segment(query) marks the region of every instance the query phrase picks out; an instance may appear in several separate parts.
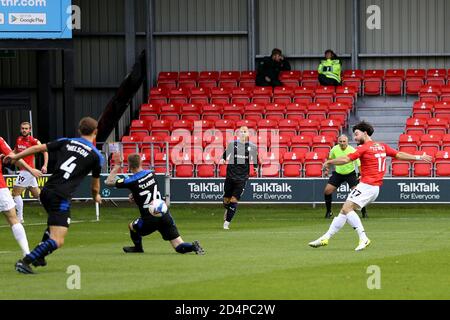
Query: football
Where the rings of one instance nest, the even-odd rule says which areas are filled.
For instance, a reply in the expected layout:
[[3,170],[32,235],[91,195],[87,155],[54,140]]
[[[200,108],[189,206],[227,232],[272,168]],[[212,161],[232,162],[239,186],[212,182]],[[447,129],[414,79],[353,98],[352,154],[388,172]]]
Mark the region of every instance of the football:
[[152,215],[157,217],[161,217],[166,213],[168,209],[167,205],[164,200],[158,199],[156,199],[152,201],[149,206],[149,211]]

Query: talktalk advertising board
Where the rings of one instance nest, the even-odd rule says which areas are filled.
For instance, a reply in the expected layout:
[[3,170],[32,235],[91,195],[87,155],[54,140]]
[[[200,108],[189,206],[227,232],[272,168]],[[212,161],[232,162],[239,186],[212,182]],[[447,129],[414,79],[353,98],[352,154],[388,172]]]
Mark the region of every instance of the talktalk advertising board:
[[72,15],[71,0],[0,0],[0,39],[67,39],[72,37],[71,19]]

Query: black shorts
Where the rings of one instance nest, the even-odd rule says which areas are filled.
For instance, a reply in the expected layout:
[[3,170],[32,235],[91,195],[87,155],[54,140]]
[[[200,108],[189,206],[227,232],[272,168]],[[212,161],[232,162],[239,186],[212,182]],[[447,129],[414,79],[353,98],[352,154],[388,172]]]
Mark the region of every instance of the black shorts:
[[224,198],[228,198],[235,197],[239,201],[245,189],[246,184],[247,180],[236,180],[227,178],[225,179],[224,190]]
[[333,171],[332,176],[329,178],[328,183],[338,188],[345,182],[347,182],[350,188],[352,188],[356,186],[359,182],[355,171],[349,174],[345,175],[340,174],[335,171]]
[[155,217],[150,215],[145,217],[137,218],[132,224],[134,230],[141,236],[146,236],[158,230],[163,239],[167,241],[174,240],[180,236],[175,223],[172,216],[168,212],[161,217]]
[[40,201],[48,214],[48,218],[47,222],[48,226],[59,226],[68,228],[70,224],[71,216],[70,211],[71,201],[58,195],[50,190],[43,188],[40,194]]

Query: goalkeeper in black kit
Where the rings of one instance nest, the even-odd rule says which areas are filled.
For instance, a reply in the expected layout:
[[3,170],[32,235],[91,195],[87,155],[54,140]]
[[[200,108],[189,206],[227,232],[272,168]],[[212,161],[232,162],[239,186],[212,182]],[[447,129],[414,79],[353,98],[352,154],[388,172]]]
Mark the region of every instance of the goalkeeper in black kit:
[[227,231],[233,218],[237,211],[238,202],[243,193],[250,174],[250,165],[253,164],[256,172],[257,168],[257,146],[249,142],[249,129],[244,126],[239,129],[239,138],[229,144],[220,163],[225,163],[228,158],[228,162],[224,189],[223,204],[226,210],[224,216],[224,221],[223,228]]

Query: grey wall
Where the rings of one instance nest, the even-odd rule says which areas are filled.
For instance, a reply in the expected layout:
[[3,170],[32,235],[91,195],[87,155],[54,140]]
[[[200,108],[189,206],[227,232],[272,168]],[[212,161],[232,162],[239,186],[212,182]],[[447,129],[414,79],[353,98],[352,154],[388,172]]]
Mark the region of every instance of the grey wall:
[[[352,0],[305,0],[301,1],[295,0],[258,0],[257,5],[258,23],[256,27],[258,35],[257,55],[269,55],[271,50],[276,47],[282,49],[285,55],[322,55],[325,50],[331,48],[339,55],[351,53],[352,45],[352,33],[351,14]],[[317,67],[318,59],[299,59],[293,61],[293,67],[297,69],[308,69]]]
[[[212,35],[183,35],[177,36],[162,35],[156,36],[156,59],[157,71],[208,70],[243,70],[247,68],[247,35],[226,35],[222,36]],[[159,33],[176,32],[247,32],[247,0],[155,0],[155,32]]]

